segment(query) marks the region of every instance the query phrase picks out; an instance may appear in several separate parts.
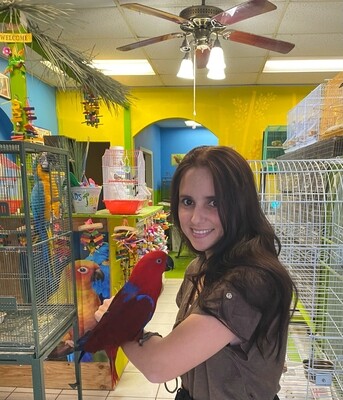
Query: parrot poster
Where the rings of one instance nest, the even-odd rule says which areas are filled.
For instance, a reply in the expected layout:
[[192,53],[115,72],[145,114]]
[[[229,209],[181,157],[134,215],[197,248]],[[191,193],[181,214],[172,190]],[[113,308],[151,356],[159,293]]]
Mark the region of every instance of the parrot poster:
[[101,281],[104,279],[104,275],[98,264],[90,260],[75,260],[76,280],[77,299],[78,309],[78,313],[79,333],[81,337],[96,326],[96,321],[94,315],[95,312],[101,304],[100,300],[92,285],[94,281]]
[[[93,282],[104,279],[104,275],[98,264],[90,260],[75,260],[75,267],[76,286],[77,296],[77,308],[79,333],[80,337],[94,328],[97,324],[94,314],[101,303],[99,298],[92,286]],[[49,304],[60,303],[67,303],[72,300],[67,296],[72,292],[72,288],[67,286],[71,286],[72,279],[71,272],[71,265],[67,266],[62,274],[60,287],[52,295],[49,300]],[[73,331],[71,330],[63,337],[61,342],[49,356],[51,358],[59,358],[69,356],[74,350]]]
[[151,319],[154,313],[156,307],[156,303],[162,289],[162,276],[164,271],[168,270],[167,261],[168,256],[165,252],[158,250],[145,254],[137,263],[134,267],[128,281],[125,284],[114,297],[107,311],[103,316],[95,328],[79,339],[76,349],[81,352],[80,360],[85,352],[94,353],[101,350],[105,350],[110,362],[113,385],[118,381],[118,375],[115,366],[115,360],[118,349],[125,342],[139,339],[145,326]]

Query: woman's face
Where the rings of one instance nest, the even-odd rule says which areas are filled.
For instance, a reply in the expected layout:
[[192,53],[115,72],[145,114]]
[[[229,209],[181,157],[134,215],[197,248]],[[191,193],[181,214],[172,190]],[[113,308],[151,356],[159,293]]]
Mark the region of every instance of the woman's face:
[[179,202],[178,211],[181,229],[190,241],[192,245],[196,250],[204,252],[208,251],[223,235],[223,228],[218,214],[217,203],[215,195],[215,191],[212,177],[209,170],[203,166],[189,169],[181,179],[179,191]]

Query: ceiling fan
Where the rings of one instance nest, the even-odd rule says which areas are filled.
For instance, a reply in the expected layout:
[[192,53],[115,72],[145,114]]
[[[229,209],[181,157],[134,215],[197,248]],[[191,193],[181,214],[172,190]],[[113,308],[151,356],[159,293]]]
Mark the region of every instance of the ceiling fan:
[[201,5],[187,7],[181,11],[179,16],[157,9],[137,3],[132,3],[122,4],[121,7],[171,21],[179,24],[182,32],[170,33],[118,47],[117,50],[123,51],[127,51],[153,44],[175,38],[185,38],[179,50],[185,52],[189,52],[192,48],[196,51],[197,61],[197,67],[202,68],[206,66],[210,51],[215,40],[220,36],[224,39],[257,47],[285,54],[291,51],[296,46],[292,43],[231,29],[227,26],[276,9],[276,5],[266,0],[249,0],[224,11],[216,6],[205,5],[205,0],[203,0]]

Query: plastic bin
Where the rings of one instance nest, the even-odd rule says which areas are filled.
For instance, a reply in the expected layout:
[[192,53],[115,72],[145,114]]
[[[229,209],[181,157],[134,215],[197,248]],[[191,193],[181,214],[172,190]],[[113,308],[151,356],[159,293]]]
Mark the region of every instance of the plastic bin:
[[98,206],[99,198],[102,188],[101,186],[91,187],[93,186],[81,186],[79,187],[72,187],[71,189],[72,197],[72,201],[75,213],[96,213]]
[[107,210],[112,214],[127,215],[133,215],[137,213],[143,206],[146,201],[147,200],[104,200],[105,205]]

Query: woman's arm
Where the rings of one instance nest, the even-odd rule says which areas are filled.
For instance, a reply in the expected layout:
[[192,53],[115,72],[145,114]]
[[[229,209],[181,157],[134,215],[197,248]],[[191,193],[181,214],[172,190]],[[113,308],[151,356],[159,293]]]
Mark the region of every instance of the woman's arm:
[[[238,344],[239,340],[223,323],[213,316],[200,314],[191,314],[164,338],[154,336],[144,342],[141,347],[137,341],[128,342],[122,345],[123,350],[129,359],[146,377],[150,381],[154,383],[160,383],[165,382],[183,374],[198,365],[212,356],[228,344]],[[98,322],[107,310],[113,298],[105,300],[94,315]]]
[[165,382],[183,374],[198,365],[212,356],[229,343],[237,343],[238,339],[224,324],[214,317],[207,315],[191,314],[168,335],[164,338],[153,336],[141,346],[136,342],[127,342],[122,347],[129,360],[143,373],[148,380],[154,383],[160,383]]

